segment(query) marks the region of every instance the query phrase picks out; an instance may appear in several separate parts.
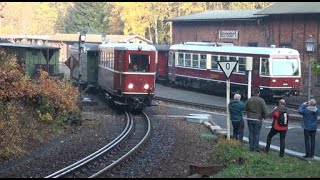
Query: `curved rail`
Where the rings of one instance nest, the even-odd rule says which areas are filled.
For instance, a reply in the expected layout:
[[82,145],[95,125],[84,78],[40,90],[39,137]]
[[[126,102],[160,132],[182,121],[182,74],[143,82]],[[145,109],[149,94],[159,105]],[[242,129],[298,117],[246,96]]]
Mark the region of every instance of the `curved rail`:
[[[145,142],[147,138],[150,134],[151,128],[150,121],[147,115],[143,113],[147,120],[147,129],[142,139],[141,137],[134,138],[132,137],[136,135],[132,135],[134,131],[139,131],[140,129],[134,127],[138,127],[134,123],[134,119],[132,115],[126,112],[127,122],[125,127],[119,136],[118,136],[112,141],[102,148],[82,159],[73,164],[58,171],[45,177],[46,178],[72,177],[96,177],[100,175],[104,172],[112,168],[118,164],[135,151]],[[119,146],[128,146],[129,139],[134,139],[130,141],[134,141],[139,139],[139,143],[129,150],[125,155],[121,155],[119,148],[120,149],[124,149]],[[110,157],[117,153],[120,154],[121,157],[115,160],[111,160]]]
[[[148,116],[143,112],[142,113],[147,121],[147,131],[144,136],[139,143],[135,145],[132,149],[117,160],[113,162],[113,163],[99,171],[93,175],[88,178],[93,178],[98,177],[107,171],[108,171],[112,168],[131,156],[132,155],[136,152],[137,152],[140,147],[144,144],[150,135],[151,133],[151,122]],[[133,119],[132,114],[130,114],[131,118],[132,119]]]

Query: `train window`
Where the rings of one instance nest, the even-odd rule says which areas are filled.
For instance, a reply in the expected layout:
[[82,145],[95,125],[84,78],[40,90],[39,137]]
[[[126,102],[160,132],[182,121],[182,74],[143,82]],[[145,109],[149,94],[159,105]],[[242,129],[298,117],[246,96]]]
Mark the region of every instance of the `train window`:
[[261,58],[261,73],[259,74],[264,75],[269,75],[270,74],[269,67],[270,69],[269,64],[269,59],[267,58]]
[[202,69],[206,69],[206,67],[207,55],[203,54],[201,54],[200,57],[200,68]]
[[187,53],[185,55],[185,67],[191,67],[191,54]]
[[272,75],[277,76],[296,76],[300,74],[299,71],[299,63],[298,59],[273,59],[272,62]]
[[245,73],[246,69],[246,58],[244,57],[239,57],[238,62],[238,72],[241,73]]
[[220,56],[220,61],[227,61],[228,60],[227,56]]
[[184,62],[184,53],[178,53],[178,66],[183,66]]
[[150,68],[149,55],[133,54],[131,54],[130,57],[129,71],[133,71],[146,72],[150,72]]
[[229,61],[237,61],[237,57],[230,56],[229,59]]
[[212,56],[211,59],[211,69],[214,70],[219,70],[218,67],[219,69],[218,62],[218,56]]
[[192,57],[192,67],[195,68],[199,68],[199,54],[193,54]]

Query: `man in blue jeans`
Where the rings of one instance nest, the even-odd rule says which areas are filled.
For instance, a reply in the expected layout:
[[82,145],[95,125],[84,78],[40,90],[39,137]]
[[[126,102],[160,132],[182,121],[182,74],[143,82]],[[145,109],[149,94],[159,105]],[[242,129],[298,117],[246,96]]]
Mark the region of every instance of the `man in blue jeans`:
[[311,99],[307,102],[305,102],[299,106],[298,112],[303,116],[301,123],[301,126],[304,130],[304,135],[306,154],[302,157],[307,158],[312,158],[314,157],[315,143],[315,137],[317,129],[317,116],[319,116],[320,111],[316,106],[316,100],[312,99]]
[[253,92],[253,96],[246,101],[245,106],[245,111],[247,111],[247,120],[249,132],[249,150],[251,151],[255,151],[260,152],[259,147],[259,141],[262,124],[262,119],[266,119],[267,113],[267,107],[265,101],[260,97],[260,90],[259,88],[255,88]]

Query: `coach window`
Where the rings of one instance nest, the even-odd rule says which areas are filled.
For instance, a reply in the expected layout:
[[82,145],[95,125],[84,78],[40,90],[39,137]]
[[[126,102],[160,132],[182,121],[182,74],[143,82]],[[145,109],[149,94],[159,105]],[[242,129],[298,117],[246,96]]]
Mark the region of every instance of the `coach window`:
[[238,62],[238,72],[241,73],[245,73],[246,67],[246,58],[244,57],[239,57]]
[[191,54],[187,53],[185,55],[185,67],[191,67]]
[[268,58],[261,58],[261,73],[259,74],[264,75],[269,75],[269,62]]
[[203,54],[201,54],[200,57],[200,68],[202,69],[206,69],[206,67],[207,55]]
[[193,54],[192,57],[193,57],[192,60],[192,67],[195,68],[199,68],[199,54]]
[[227,61],[228,59],[228,57],[226,56],[220,56],[220,61]]
[[218,67],[219,67],[218,64],[218,56],[212,56],[211,59],[211,69],[214,70],[219,70]]
[[183,66],[184,62],[184,53],[178,53],[178,66]]

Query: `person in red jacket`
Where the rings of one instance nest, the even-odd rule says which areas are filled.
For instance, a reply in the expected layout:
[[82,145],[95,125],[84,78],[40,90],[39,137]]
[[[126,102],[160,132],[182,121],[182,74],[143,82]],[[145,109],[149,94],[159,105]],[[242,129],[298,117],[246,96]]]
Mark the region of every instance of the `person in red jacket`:
[[270,148],[270,146],[271,140],[273,136],[279,133],[280,135],[280,152],[279,157],[283,157],[284,156],[285,146],[285,139],[286,133],[288,129],[288,124],[284,125],[280,125],[279,121],[279,117],[281,114],[281,112],[286,112],[286,119],[288,122],[289,116],[286,106],[286,103],[284,99],[281,99],[279,102],[279,106],[274,109],[272,113],[273,120],[272,127],[269,132],[267,138],[267,144],[265,148],[265,151],[268,152]]

